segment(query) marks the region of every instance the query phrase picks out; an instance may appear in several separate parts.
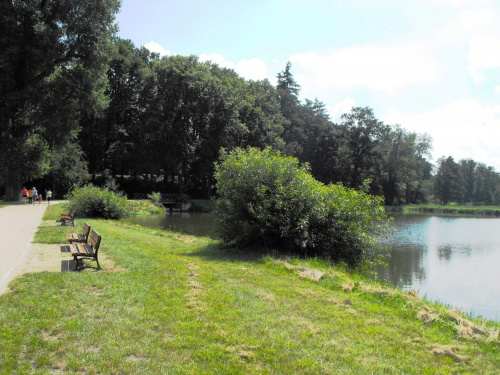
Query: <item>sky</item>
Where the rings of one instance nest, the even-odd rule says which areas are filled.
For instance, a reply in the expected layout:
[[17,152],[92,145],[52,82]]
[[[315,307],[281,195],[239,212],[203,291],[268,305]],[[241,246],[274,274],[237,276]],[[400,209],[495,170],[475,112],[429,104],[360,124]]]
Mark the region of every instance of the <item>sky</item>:
[[138,47],[143,46],[162,55],[197,55],[201,61],[210,61],[234,70],[241,76],[249,80],[267,79],[275,86],[276,75],[284,69],[288,61],[292,63],[291,71],[301,88],[300,99],[318,99],[325,104],[333,121],[339,124],[341,115],[350,111],[353,106],[372,107],[376,118],[389,125],[399,125],[408,131],[429,135],[432,139],[432,162],[443,156],[452,156],[456,161],[470,158],[493,167],[500,173],[500,0],[215,0],[122,0],[122,7],[117,19],[119,37],[130,40]]

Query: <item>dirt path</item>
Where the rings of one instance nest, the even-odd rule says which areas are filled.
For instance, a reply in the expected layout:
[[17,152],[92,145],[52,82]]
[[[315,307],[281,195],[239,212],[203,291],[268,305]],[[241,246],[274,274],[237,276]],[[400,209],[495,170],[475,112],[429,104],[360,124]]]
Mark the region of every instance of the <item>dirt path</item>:
[[47,205],[46,204],[38,205],[38,202],[35,206],[31,205],[16,205],[0,208],[0,295],[7,291],[9,282],[15,277],[23,272],[30,252],[35,232],[40,223]]

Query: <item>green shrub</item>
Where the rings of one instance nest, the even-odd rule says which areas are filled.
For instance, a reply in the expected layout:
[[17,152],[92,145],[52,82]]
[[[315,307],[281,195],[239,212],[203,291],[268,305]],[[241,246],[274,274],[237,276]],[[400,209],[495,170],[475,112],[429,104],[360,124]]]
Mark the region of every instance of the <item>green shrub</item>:
[[132,215],[132,208],[126,197],[112,191],[107,188],[103,189],[92,185],[88,185],[83,187],[74,189],[67,197],[69,201],[69,206],[73,207],[76,211],[78,216],[89,217],[100,217],[108,219],[120,219]]
[[152,192],[152,193],[147,195],[147,197],[154,205],[159,207],[162,206],[161,201],[161,193],[159,192]]
[[223,151],[215,172],[217,192],[219,197],[215,210],[217,230],[224,242],[241,246],[260,246],[279,249],[299,254],[324,256],[336,261],[344,262],[351,266],[367,265],[378,257],[376,237],[387,230],[387,218],[381,205],[381,199],[362,192],[336,185],[325,186],[312,177],[307,166],[300,166],[296,158],[284,157],[270,149],[262,151],[253,148],[233,150],[230,154]]

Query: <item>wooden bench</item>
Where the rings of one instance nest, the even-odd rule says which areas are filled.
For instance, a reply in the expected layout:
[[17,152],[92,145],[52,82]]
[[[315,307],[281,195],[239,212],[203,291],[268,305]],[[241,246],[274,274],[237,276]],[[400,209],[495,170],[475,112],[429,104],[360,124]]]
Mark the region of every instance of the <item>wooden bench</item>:
[[61,212],[60,214],[61,220],[62,225],[66,225],[69,222],[71,222],[74,228],[75,224],[74,220],[76,215],[76,211],[72,208],[70,208],[68,212],[69,213]]
[[66,235],[68,240],[70,244],[75,243],[87,243],[91,228],[89,224],[86,221],[83,226],[82,233],[67,233]]
[[79,258],[88,259],[94,259],[97,263],[97,268],[100,269],[98,258],[98,253],[101,241],[101,235],[96,231],[93,228],[90,232],[87,243],[72,243],[70,246],[71,253],[74,259],[75,270],[78,270],[79,266]]

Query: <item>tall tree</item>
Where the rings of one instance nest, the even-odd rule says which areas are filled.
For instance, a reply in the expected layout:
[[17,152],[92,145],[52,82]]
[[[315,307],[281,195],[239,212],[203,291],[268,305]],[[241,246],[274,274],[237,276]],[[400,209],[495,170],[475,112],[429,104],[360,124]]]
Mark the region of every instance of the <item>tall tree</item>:
[[277,75],[278,82],[276,87],[279,96],[281,112],[288,121],[285,125],[283,136],[286,145],[284,151],[286,154],[296,156],[302,152],[302,147],[301,140],[303,137],[303,120],[299,113],[301,105],[298,96],[300,90],[300,86],[295,80],[291,71],[291,63],[288,62],[284,70]]
[[461,173],[460,174],[459,164],[454,161],[453,157],[443,157],[438,160],[437,171],[436,175],[434,177],[434,193],[436,197],[442,205],[445,205],[452,201],[461,201],[464,194],[464,186]]
[[[377,119],[375,117],[372,109],[368,107],[353,107],[350,113],[343,114],[341,117],[342,122],[339,127],[341,132],[341,144],[339,153],[340,157],[339,162],[341,169],[340,181],[349,187],[358,188],[365,179],[369,178],[375,181],[375,177],[378,175],[377,164],[380,160],[379,147],[387,130],[387,126]],[[381,193],[380,189],[377,188],[375,193]]]
[[429,154],[431,145],[430,138],[426,135],[418,135],[417,133],[405,131],[401,126],[397,125],[393,127],[387,128],[382,141],[379,147],[379,153],[381,157],[381,164],[380,177],[386,204],[391,205],[396,205],[404,203],[420,203],[426,200],[426,182],[430,180],[432,167],[426,158]]
[[[132,41],[114,38],[114,50],[107,72],[107,83],[105,93],[110,103],[100,118],[91,114],[82,119],[82,130],[79,135],[79,140],[82,148],[87,156],[93,178],[105,170],[109,170],[112,175],[127,174],[136,166],[136,138],[140,136],[140,120],[141,110],[139,106],[140,96],[144,87],[149,71],[150,52],[144,48],[136,48]],[[98,133],[99,137],[94,136]]]
[[[78,124],[76,120],[80,111],[85,104],[100,105],[99,91],[102,95],[102,87],[96,87],[96,83],[102,83],[101,77],[107,60],[106,50],[111,36],[115,29],[113,25],[115,15],[119,8],[119,0],[5,0],[0,2],[0,12],[2,19],[0,26],[0,126],[0,157],[4,165],[0,173],[0,180],[6,185],[6,200],[16,200],[23,179],[28,177],[22,168],[27,162],[37,166],[45,154],[34,155],[31,160],[27,160],[28,155],[23,152],[25,145],[35,139],[45,143],[49,133],[57,132],[63,142],[67,142],[65,135],[77,129]],[[54,99],[53,103],[60,103],[61,110],[51,114],[42,110],[50,97]],[[49,91],[51,87],[61,87],[56,82],[63,82],[67,90],[60,92]],[[44,170],[36,170],[37,175],[43,174]],[[65,121],[58,115],[66,113]],[[42,113],[50,117],[41,117]]]
[[486,165],[482,163],[478,163],[475,170],[474,183],[474,200],[483,204],[498,204],[500,201],[500,175],[495,171],[493,167]]

